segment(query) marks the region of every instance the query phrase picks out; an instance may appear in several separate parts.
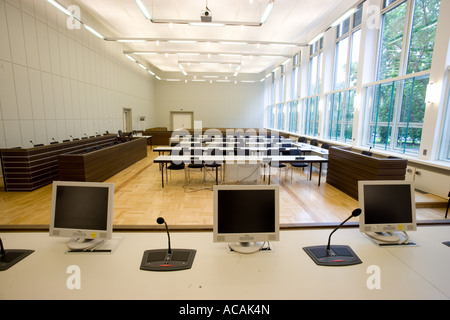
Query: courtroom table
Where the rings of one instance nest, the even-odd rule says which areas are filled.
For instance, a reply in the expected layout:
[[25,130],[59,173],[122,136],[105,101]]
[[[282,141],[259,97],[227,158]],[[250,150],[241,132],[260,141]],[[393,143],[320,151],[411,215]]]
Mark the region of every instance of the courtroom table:
[[[168,272],[155,272],[139,270],[144,250],[168,248],[166,231],[138,232],[115,232],[113,236],[122,238],[122,242],[113,253],[66,253],[68,239],[51,237],[45,232],[1,232],[0,234],[6,249],[33,249],[33,253],[9,269],[0,273],[0,300],[23,299],[74,299],[124,299],[175,300],[248,300],[270,304],[272,300],[307,300],[311,299],[362,300],[450,300],[450,280],[448,268],[450,264],[450,248],[441,243],[450,240],[450,226],[419,226],[417,231],[409,232],[411,238],[419,246],[409,247],[379,247],[353,227],[342,228],[332,235],[332,245],[349,245],[363,263],[351,266],[329,267],[316,265],[303,250],[304,246],[325,245],[331,229],[316,229],[280,230],[280,241],[271,243],[273,251],[242,254],[227,251],[225,243],[213,243],[212,231],[183,232],[171,231],[172,248],[197,249],[192,269]],[[73,270],[78,270],[80,288],[73,288],[72,280],[76,275]],[[167,310],[167,315],[178,310]]]
[[[318,185],[320,186],[321,175],[322,171],[322,163],[328,162],[328,160],[322,157],[309,155],[303,156],[299,160],[297,156],[246,156],[242,155],[232,156],[216,156],[212,155],[198,156],[185,155],[179,156],[161,155],[154,159],[154,163],[158,163],[167,166],[168,163],[172,163],[179,164],[183,163],[187,164],[192,162],[197,163],[221,163],[225,164],[230,163],[235,164],[262,163],[260,164],[281,163],[308,163],[310,166],[310,173],[309,180],[312,180],[312,163],[319,163],[319,170]],[[164,187],[164,168],[161,168],[162,187]],[[268,184],[270,184],[270,170],[269,172]]]

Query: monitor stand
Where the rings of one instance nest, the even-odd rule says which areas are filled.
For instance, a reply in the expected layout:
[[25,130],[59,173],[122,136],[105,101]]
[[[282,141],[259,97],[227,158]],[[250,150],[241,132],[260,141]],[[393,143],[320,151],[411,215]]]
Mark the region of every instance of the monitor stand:
[[236,252],[244,254],[249,254],[258,252],[262,250],[265,242],[237,242],[233,243],[228,243],[228,249],[233,252]]
[[408,234],[403,231],[398,232],[387,232],[389,233],[381,232],[373,232],[365,233],[366,236],[376,244],[379,246],[409,246],[417,244],[411,241]]
[[82,238],[76,239],[72,239],[67,242],[68,249],[68,253],[91,252],[101,252],[112,253],[119,245],[122,239],[123,238],[118,238],[114,237],[108,240],[106,239],[86,239]]

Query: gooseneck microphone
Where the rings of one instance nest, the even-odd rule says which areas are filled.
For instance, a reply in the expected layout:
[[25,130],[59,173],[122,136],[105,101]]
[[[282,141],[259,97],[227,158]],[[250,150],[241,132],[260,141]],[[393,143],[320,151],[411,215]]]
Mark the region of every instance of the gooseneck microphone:
[[328,266],[344,266],[358,264],[362,262],[349,246],[341,245],[331,245],[331,237],[334,233],[336,231],[350,219],[353,217],[357,217],[361,214],[362,210],[358,208],[358,209],[353,210],[352,214],[331,232],[328,238],[328,243],[326,246],[324,245],[305,247],[303,249],[317,265]]
[[164,219],[165,218],[160,217],[158,218],[157,219],[157,223],[160,224],[165,224],[165,226],[168,238],[168,253],[170,254],[172,253],[171,246],[169,230],[167,224]]
[[331,247],[330,244],[331,237],[335,231],[336,231],[349,220],[353,217],[357,217],[361,214],[362,210],[358,208],[354,210],[353,210],[352,214],[337,227],[330,233],[328,240],[327,251],[329,251]]
[[160,217],[155,221],[159,224],[164,224],[166,229],[168,240],[168,249],[164,249],[148,250],[144,251],[144,254],[141,263],[140,269],[148,271],[172,271],[188,269],[192,268],[193,261],[197,250],[189,249],[173,249],[172,251],[171,245],[169,229],[167,224],[164,218]]

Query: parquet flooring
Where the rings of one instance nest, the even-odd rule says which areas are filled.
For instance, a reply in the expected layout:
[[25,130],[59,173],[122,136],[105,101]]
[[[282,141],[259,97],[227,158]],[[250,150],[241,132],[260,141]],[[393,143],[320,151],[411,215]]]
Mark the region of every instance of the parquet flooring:
[[[148,147],[148,157],[140,161],[107,180],[115,184],[114,213],[114,226],[118,229],[142,229],[157,227],[156,218],[162,215],[171,227],[182,229],[212,229],[213,196],[212,187],[215,182],[213,173],[208,173],[205,183],[201,173],[191,171],[192,182],[185,186],[185,176],[183,171],[170,172],[168,185],[161,187],[161,176],[158,164],[152,163],[157,154]],[[271,182],[281,185],[280,221],[281,227],[297,227],[312,224],[336,224],[347,218],[358,205],[357,201],[326,183],[325,174],[322,178],[321,186],[317,186],[317,171],[313,171],[313,177],[310,182],[307,178],[307,168],[304,172],[295,169],[291,178],[290,172],[286,175],[273,172]],[[4,228],[47,228],[50,220],[51,196],[51,184],[31,192],[5,192],[3,186],[0,187],[0,226]],[[445,208],[417,208],[417,220],[427,220],[431,221],[444,219]],[[355,217],[351,221],[357,221]]]

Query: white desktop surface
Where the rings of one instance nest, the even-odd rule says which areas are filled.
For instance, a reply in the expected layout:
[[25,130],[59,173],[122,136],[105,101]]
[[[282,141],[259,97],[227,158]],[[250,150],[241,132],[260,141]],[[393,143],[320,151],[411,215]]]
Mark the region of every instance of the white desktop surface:
[[[412,247],[380,248],[370,241],[355,228],[342,228],[332,236],[332,244],[349,245],[364,263],[358,265],[338,267],[317,266],[301,248],[305,246],[326,244],[331,229],[281,230],[280,241],[272,243],[274,251],[246,255],[227,252],[225,243],[212,243],[212,232],[171,232],[172,248],[185,248],[198,250],[192,268],[188,270],[167,272],[154,272],[139,270],[144,250],[167,248],[167,237],[165,232],[115,232],[124,240],[113,254],[93,253],[66,254],[66,238],[53,238],[42,232],[0,232],[6,249],[32,249],[36,251],[9,269],[0,273],[0,300],[13,299],[144,299],[167,300],[287,300],[310,299],[450,299],[450,248],[441,243],[450,240],[450,226],[424,226],[408,234],[420,246]],[[66,271],[71,264],[80,267],[81,289],[68,289],[66,282],[71,275]],[[370,276],[368,269],[372,265],[379,266],[381,289],[368,289],[367,282]]]

